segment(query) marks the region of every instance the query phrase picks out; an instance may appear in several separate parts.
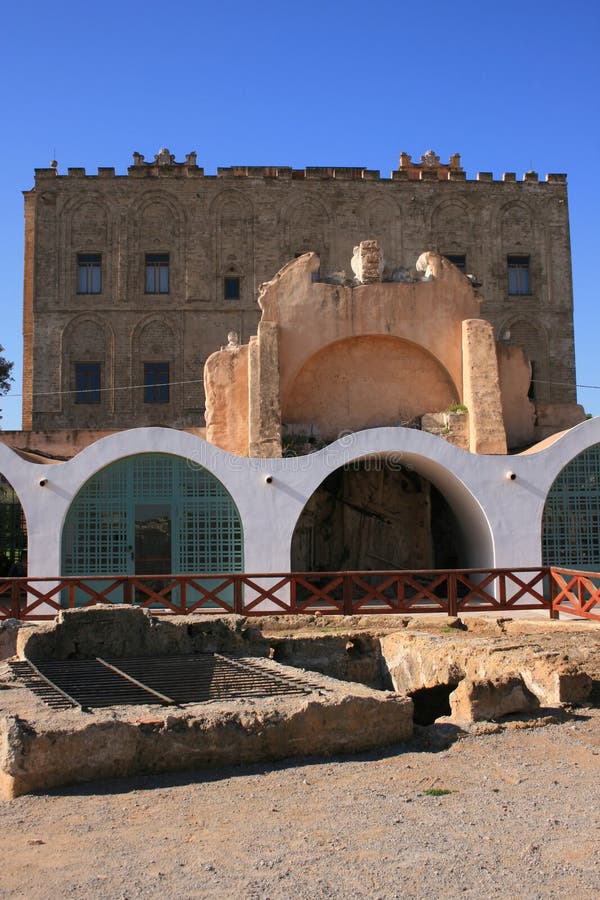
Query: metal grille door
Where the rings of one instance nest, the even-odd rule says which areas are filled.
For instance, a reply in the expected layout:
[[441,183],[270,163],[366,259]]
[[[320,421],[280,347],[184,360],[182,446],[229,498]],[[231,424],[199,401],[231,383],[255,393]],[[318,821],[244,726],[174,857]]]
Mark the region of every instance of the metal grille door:
[[[217,478],[197,464],[173,455],[149,453],[125,458],[108,466],[90,479],[73,501],[63,531],[63,574],[81,576],[130,574],[141,573],[146,575],[232,573],[243,571],[243,538],[241,520],[233,499]],[[156,534],[145,533],[152,527],[156,533],[159,526],[164,533],[158,558],[160,571],[150,571],[147,546],[156,542]],[[192,604],[196,598],[192,592],[187,603]],[[160,517],[149,514],[159,509]]]
[[597,570],[600,565],[600,444],[595,444],[578,455],[565,466],[554,482],[546,500],[543,517],[542,553],[544,565],[549,565]]

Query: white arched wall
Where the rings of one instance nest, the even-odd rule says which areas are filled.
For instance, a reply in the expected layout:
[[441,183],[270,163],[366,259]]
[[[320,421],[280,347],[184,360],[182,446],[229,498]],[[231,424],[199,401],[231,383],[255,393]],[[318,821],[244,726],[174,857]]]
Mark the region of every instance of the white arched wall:
[[[159,451],[186,457],[206,468],[226,486],[238,508],[244,529],[245,571],[258,573],[289,572],[291,540],[296,522],[309,498],[328,474],[346,463],[371,455],[393,454],[399,463],[410,466],[434,483],[453,507],[470,544],[470,562],[473,567],[503,567],[535,566],[541,563],[541,520],[546,496],[559,471],[578,453],[600,440],[600,417],[580,424],[540,451],[514,456],[479,456],[457,449],[438,437],[412,429],[380,428],[347,435],[315,454],[289,459],[251,459],[236,457],[188,433],[164,428],[141,428],[110,435],[92,444],[67,463],[39,464],[26,461],[5,445],[0,444],[0,469],[18,495],[28,522],[30,576],[55,577],[60,573],[62,528],[71,502],[88,479],[105,466],[127,455]],[[511,471],[517,476],[513,481],[507,477]]]

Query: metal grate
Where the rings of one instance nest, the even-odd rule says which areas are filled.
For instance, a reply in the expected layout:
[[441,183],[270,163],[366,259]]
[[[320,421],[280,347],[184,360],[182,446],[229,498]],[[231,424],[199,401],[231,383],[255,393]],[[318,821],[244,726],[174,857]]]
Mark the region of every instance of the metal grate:
[[256,659],[227,657],[216,653],[190,656],[113,659],[97,659],[11,663],[12,670],[23,683],[53,708],[67,708],[72,705],[87,708],[97,708],[121,705],[146,705],[150,704],[177,705],[244,698],[311,693],[315,689],[310,683],[297,676],[274,672]]
[[[243,571],[243,530],[238,510],[228,491],[216,477],[196,463],[170,454],[144,453],[125,458],[109,465],[93,476],[79,492],[70,507],[63,532],[63,556],[62,575],[82,575],[145,574],[150,570],[138,566],[136,543],[138,508],[156,505],[163,506],[162,516],[169,536],[164,545],[164,557],[150,574],[214,573]],[[219,599],[230,604],[234,603],[232,589],[226,587]],[[77,603],[86,603],[90,597],[78,592]],[[188,601],[191,605],[199,598],[198,592],[191,592]]]
[[554,482],[545,503],[543,519],[543,564],[547,565],[596,569],[600,563],[600,444],[594,444],[572,459],[562,470]]

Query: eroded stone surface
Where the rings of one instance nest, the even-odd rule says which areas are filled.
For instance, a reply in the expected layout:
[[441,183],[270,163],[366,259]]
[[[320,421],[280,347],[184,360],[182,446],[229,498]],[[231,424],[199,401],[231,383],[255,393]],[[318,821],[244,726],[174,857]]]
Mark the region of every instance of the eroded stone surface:
[[476,721],[529,710],[534,706],[555,708],[565,704],[583,703],[591,692],[593,679],[598,677],[600,658],[600,629],[590,623],[524,622],[466,617],[467,630],[449,629],[435,633],[409,630],[381,636],[382,656],[396,690],[409,693],[442,685],[457,686],[449,696],[454,717],[462,721]]
[[[51,710],[26,689],[14,684],[3,692],[3,714],[0,720],[0,787],[6,799],[35,790],[101,778],[235,764],[300,755],[352,753],[405,741],[412,735],[412,703],[409,698],[306,673],[303,679],[314,688],[309,695],[248,699],[220,703],[192,704],[182,708],[152,706],[116,707],[86,713],[73,710],[56,712]],[[260,664],[281,674],[286,668],[266,659]]]
[[[310,695],[194,704],[176,709],[157,706],[115,707],[91,713],[52,710],[6,672],[0,676],[2,715],[0,722],[0,779],[5,796],[100,777],[274,759],[291,755],[354,752],[406,740],[412,733],[412,703],[407,694],[442,686],[450,688],[451,722],[463,728],[516,713],[538,713],[544,709],[585,702],[594,680],[600,680],[600,627],[593,623],[480,617],[411,616],[271,616],[252,619],[232,615],[153,618],[147,611],[125,607],[100,607],[62,612],[57,623],[20,628],[16,646],[21,657],[64,659],[95,656],[171,655],[204,652],[233,652],[261,658],[260,665],[285,673],[284,662],[306,670],[302,676],[314,687]],[[387,677],[397,693],[372,690],[363,684],[334,681],[331,677],[375,684],[379,677]]]

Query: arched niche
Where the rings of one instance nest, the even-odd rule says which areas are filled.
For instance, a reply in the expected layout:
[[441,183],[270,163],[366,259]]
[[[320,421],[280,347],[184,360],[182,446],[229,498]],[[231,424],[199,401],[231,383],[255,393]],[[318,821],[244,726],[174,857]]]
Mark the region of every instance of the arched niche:
[[164,246],[168,250],[179,235],[179,224],[178,219],[171,207],[170,203],[159,199],[147,202],[139,211],[139,224],[140,238],[144,246]]
[[430,353],[415,344],[393,337],[378,335],[363,335],[329,344],[309,359],[297,375],[287,395],[282,398],[282,423],[292,433],[307,432],[329,440],[337,438],[343,432],[390,425],[406,425],[425,413],[444,411],[460,399],[458,391],[446,369]]
[[294,530],[291,553],[292,571],[400,570],[405,569],[448,569],[466,565],[456,517],[444,496],[430,481],[411,468],[401,464],[397,455],[389,454],[358,460],[332,472],[315,491],[304,508]]
[[[494,542],[489,521],[478,499],[456,472],[438,458],[440,449],[445,457],[455,455],[429,436],[413,431],[379,430],[345,437],[321,452],[327,454],[328,468],[296,520],[291,546],[292,568],[300,572],[309,560],[328,572],[349,569],[381,570],[397,568],[485,568],[494,565]],[[377,451],[361,453],[359,447],[366,441],[380,446]],[[320,550],[308,548],[315,541],[322,546]],[[342,453],[345,461],[340,465],[334,465]],[[329,549],[323,544],[332,542]],[[347,452],[356,446],[356,452]]]
[[322,268],[326,271],[329,261],[329,255],[331,238],[330,217],[326,208],[320,202],[310,199],[291,206],[284,212],[284,230],[286,237],[286,254],[290,259],[311,251],[316,252],[320,259]]
[[402,241],[401,236],[401,221],[399,209],[392,201],[382,198],[371,201],[365,207],[362,214],[364,231],[359,239],[373,239],[377,240],[382,251],[386,265],[392,267],[400,263]]
[[[143,409],[149,420],[157,423],[166,418],[172,418],[172,409],[176,408],[181,389],[181,354],[178,349],[180,344],[178,328],[167,317],[158,315],[143,318],[136,327],[132,335],[131,346],[132,383],[135,387],[133,398],[139,415]],[[164,383],[164,389],[156,391],[150,390],[150,384]]]
[[522,203],[512,203],[503,207],[500,213],[500,228],[503,248],[506,253],[529,250],[533,229],[533,217],[530,208]]
[[472,215],[464,204],[457,201],[449,201],[440,204],[433,210],[431,218],[432,240],[438,251],[442,253],[458,253],[467,254],[473,245],[473,226]]
[[[80,427],[93,427],[100,407],[104,412],[113,410],[113,399],[114,334],[108,321],[102,315],[86,313],[71,320],[64,328],[60,338],[62,375],[61,382],[63,411],[74,417]],[[82,367],[86,367],[88,374],[87,387],[97,386],[99,393],[96,395],[80,393],[83,383],[81,375]],[[92,368],[96,369],[96,374],[92,373]]]
[[108,242],[108,213],[103,204],[95,200],[89,200],[79,204],[71,209],[70,214],[71,244],[79,250],[104,250]]

